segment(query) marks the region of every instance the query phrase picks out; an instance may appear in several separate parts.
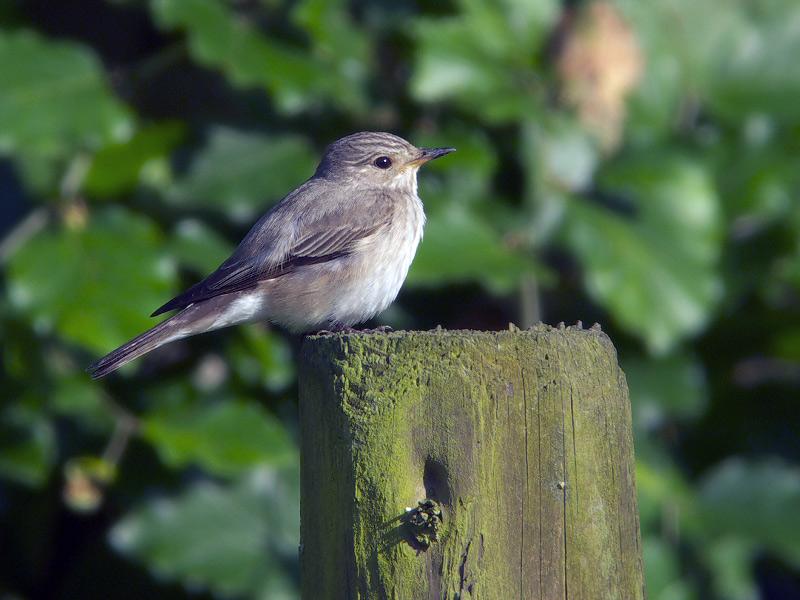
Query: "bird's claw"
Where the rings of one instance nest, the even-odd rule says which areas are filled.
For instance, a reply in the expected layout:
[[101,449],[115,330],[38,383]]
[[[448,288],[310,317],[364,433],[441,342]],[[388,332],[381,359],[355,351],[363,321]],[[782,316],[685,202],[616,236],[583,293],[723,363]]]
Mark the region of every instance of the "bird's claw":
[[314,335],[353,334],[389,333],[393,331],[393,327],[386,325],[382,325],[371,329],[359,329],[348,326],[337,326],[333,327],[329,330],[325,328],[314,333]]

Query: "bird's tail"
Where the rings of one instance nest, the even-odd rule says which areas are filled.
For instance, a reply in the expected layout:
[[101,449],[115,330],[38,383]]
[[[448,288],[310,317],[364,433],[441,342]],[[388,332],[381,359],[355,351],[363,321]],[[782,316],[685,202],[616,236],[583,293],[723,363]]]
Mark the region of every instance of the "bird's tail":
[[186,321],[182,317],[183,313],[178,313],[128,342],[113,351],[89,366],[86,370],[94,380],[105,376],[131,361],[169,342],[191,335],[192,332],[185,330]]

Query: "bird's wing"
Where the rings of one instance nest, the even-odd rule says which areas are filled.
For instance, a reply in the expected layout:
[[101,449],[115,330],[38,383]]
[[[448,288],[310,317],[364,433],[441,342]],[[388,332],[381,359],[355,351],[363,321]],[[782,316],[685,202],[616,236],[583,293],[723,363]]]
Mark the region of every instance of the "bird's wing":
[[[263,260],[275,234],[269,234],[269,218],[256,225],[237,251],[214,272],[205,279],[158,308],[151,316],[155,316],[172,310],[181,309],[191,304],[217,296],[251,288],[264,281],[281,277],[307,265],[322,263],[337,259],[352,253],[359,243],[388,225],[391,221],[391,212],[386,210],[367,210],[357,212],[358,218],[354,220],[352,211],[327,212],[314,219],[303,222],[287,252],[278,258]],[[265,247],[257,252],[253,252],[256,241]]]

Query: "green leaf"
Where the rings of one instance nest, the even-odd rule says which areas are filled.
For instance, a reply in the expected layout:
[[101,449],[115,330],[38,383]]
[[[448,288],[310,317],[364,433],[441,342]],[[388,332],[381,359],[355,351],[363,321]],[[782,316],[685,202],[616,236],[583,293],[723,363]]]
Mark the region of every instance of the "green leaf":
[[546,189],[564,192],[578,192],[586,189],[592,182],[598,162],[598,150],[588,134],[573,120],[558,114],[527,123],[529,140],[526,148],[529,167],[541,181],[539,185]]
[[[503,62],[502,58],[494,59],[478,43],[473,25],[459,18],[444,19],[420,19],[415,24],[416,36],[418,40],[416,62],[410,86],[413,96],[421,102],[431,102],[451,100],[491,121],[504,121],[522,116],[533,110],[533,100],[525,91],[535,79],[533,73],[524,65],[514,69]],[[520,79],[527,80],[526,85],[518,85]]]
[[792,159],[792,153],[770,135],[774,124],[767,118],[752,118],[749,125],[752,129],[761,130],[765,139],[762,143],[751,143],[749,148],[731,145],[729,149],[731,156],[727,158],[731,167],[723,166],[720,179],[724,182],[722,190],[726,199],[726,212],[733,222],[734,236],[746,238],[786,219],[796,205],[795,192],[800,186],[800,175]]
[[584,201],[569,203],[565,242],[583,264],[585,284],[591,296],[608,310],[620,325],[644,339],[651,351],[664,354],[680,340],[699,331],[706,323],[721,295],[721,282],[716,268],[721,246],[721,218],[717,197],[711,177],[702,165],[667,156],[626,160],[610,168],[603,177],[604,187],[631,202],[636,214],[628,218]]
[[463,206],[451,205],[430,215],[425,228],[425,235],[409,273],[408,284],[412,286],[439,286],[449,283],[476,281],[483,283],[496,292],[507,291],[515,285],[523,274],[536,272],[539,268],[532,260],[505,246],[499,234],[474,214],[466,211]]
[[31,319],[41,331],[54,330],[66,339],[98,352],[106,352],[155,324],[147,316],[150,311],[164,302],[175,288],[174,266],[160,251],[161,238],[157,227],[147,219],[116,207],[91,214],[88,225],[46,230],[19,249],[11,258],[9,266],[9,296],[14,307]]
[[491,121],[504,121],[530,115],[535,109],[534,95],[539,79],[536,69],[536,58],[560,13],[560,3],[555,0],[529,2],[522,0],[506,0],[502,2],[489,2],[481,0],[463,0],[458,16],[437,19],[419,18],[412,24],[417,41],[416,63],[411,82],[412,95],[424,102],[450,100]]
[[45,484],[56,456],[56,446],[55,433],[49,420],[42,415],[21,405],[14,405],[6,408],[0,415],[0,477],[7,478],[32,487],[38,487]]
[[255,404],[247,404],[230,401],[224,401],[208,406],[183,406],[152,412],[141,419],[141,433],[156,449],[164,462],[172,467],[181,468],[191,464],[200,466],[211,473],[223,476],[232,476],[261,465],[284,465],[296,459],[296,449],[283,426],[277,419]]
[[674,522],[668,523],[670,527],[678,528],[689,537],[695,535],[702,523],[697,516],[697,502],[694,489],[664,451],[663,447],[658,447],[652,456],[642,457],[637,445],[636,477],[639,509],[642,531],[660,531],[664,526],[664,515],[674,516]]
[[800,21],[794,0],[765,0],[718,3],[692,0],[661,0],[645,3],[634,0],[616,0],[634,25],[647,56],[644,80],[631,100],[634,135],[652,141],[654,134],[662,135],[674,128],[676,120],[687,101],[695,103],[699,100],[710,108],[710,113],[736,124],[750,114],[757,113],[797,123],[800,118],[800,107],[793,100],[800,91],[800,67],[793,58],[800,50],[800,37],[796,34]]
[[644,538],[643,543],[643,556],[647,589],[647,597],[653,600],[691,600],[697,597],[691,592],[687,582],[681,577],[680,561],[677,550],[662,539],[652,535]]
[[800,14],[793,0],[761,0],[754,3],[758,8],[748,10],[748,4],[740,1],[734,26],[730,26],[721,31],[712,58],[705,93],[710,105],[718,114],[736,121],[753,113],[766,113],[772,117],[796,123],[800,122],[800,107],[794,100],[800,93],[800,65],[794,58],[800,51]]
[[312,55],[320,61],[329,64],[338,77],[337,96],[347,99],[346,103],[355,108],[363,109],[365,102],[363,92],[370,66],[370,41],[366,28],[357,26],[350,17],[350,6],[346,0],[304,0],[298,2],[292,12],[293,21],[305,30],[312,40]]
[[666,419],[688,419],[700,416],[706,407],[708,393],[704,374],[700,365],[689,356],[681,354],[677,354],[659,359],[632,358],[623,360],[623,366],[629,386],[636,426],[644,431],[660,426]]
[[708,29],[715,29],[718,23],[727,24],[732,3],[728,3],[723,7],[715,7],[711,3],[692,0],[660,0],[646,4],[635,0],[616,0],[615,4],[621,8],[633,27],[646,56],[646,67],[642,72],[642,80],[633,93],[629,102],[630,112],[627,129],[633,138],[648,145],[666,137],[674,129],[684,96],[696,93],[709,53],[713,48],[714,37],[707,35]]
[[800,519],[796,518],[800,511],[800,470],[778,460],[749,461],[735,458],[726,461],[709,473],[700,484],[700,498],[705,528],[712,533],[736,536],[760,545],[796,566],[800,566]]
[[261,468],[230,487],[204,481],[194,485],[177,497],[151,501],[129,514],[112,529],[109,540],[116,549],[141,561],[159,577],[179,581],[188,587],[207,589],[214,593],[262,599],[288,599],[297,597],[296,582],[289,578],[285,565],[296,563],[299,538],[299,478],[295,467],[290,471],[277,472]]
[[114,422],[111,406],[104,400],[102,388],[94,383],[82,373],[56,379],[55,388],[49,398],[49,407],[55,414],[75,419],[78,424],[91,430],[106,433],[112,429]]
[[38,182],[45,181],[55,162],[80,149],[95,149],[110,141],[124,139],[132,130],[131,116],[123,105],[114,97],[105,81],[100,63],[89,50],[71,42],[45,40],[34,32],[21,30],[12,32],[0,31],[0,145],[0,154],[16,154]]
[[101,197],[118,195],[131,190],[140,182],[143,170],[147,165],[159,160],[163,161],[182,138],[185,127],[179,122],[164,122],[146,127],[137,131],[132,138],[124,142],[108,145],[95,155],[87,172],[83,187],[91,195]]
[[306,140],[295,136],[281,136],[269,137],[219,127],[212,130],[207,144],[194,159],[185,175],[177,180],[175,184],[168,192],[168,198],[175,202],[213,208],[225,211],[237,218],[248,222],[313,174],[315,163],[314,155]]
[[272,391],[284,390],[293,382],[295,374],[291,350],[285,338],[259,324],[250,324],[239,328],[239,334],[234,338],[230,347],[229,354],[233,367],[239,376],[251,385],[261,385]]
[[526,119],[524,124],[521,153],[525,168],[526,184],[526,198],[533,211],[529,228],[531,241],[539,248],[549,242],[563,221],[570,194],[584,191],[592,185],[599,158],[598,149],[588,134],[574,120],[563,115],[548,113],[537,119]]
[[167,29],[180,28],[186,30],[191,55],[202,64],[221,69],[235,84],[245,87],[260,86],[272,93],[279,108],[285,112],[298,112],[318,103],[325,98],[333,100],[343,107],[357,109],[363,104],[362,91],[357,81],[364,68],[358,63],[347,77],[347,64],[338,65],[336,60],[316,60],[301,50],[267,37],[259,32],[258,25],[246,15],[238,14],[225,3],[215,0],[152,0],[151,9],[158,24]]
[[[413,139],[415,144],[420,147],[455,147],[457,151],[440,160],[433,161],[425,166],[420,175],[423,181],[428,180],[428,174],[437,173],[445,174],[448,178],[443,192],[453,201],[461,202],[485,199],[490,192],[491,179],[497,168],[498,160],[491,141],[482,130],[472,128],[450,127],[435,133],[421,131],[414,134]],[[421,185],[424,196],[427,186]]]
[[218,267],[233,252],[233,247],[213,229],[201,221],[194,219],[186,219],[178,223],[168,245],[168,250],[171,256],[175,257],[181,265],[189,268],[199,275],[205,276]]
[[713,587],[718,597],[728,600],[754,600],[760,597],[754,575],[755,548],[753,542],[732,536],[717,539],[703,547],[703,554],[712,574]]
[[485,0],[462,0],[461,4],[466,11],[471,11],[481,4],[485,10],[495,10],[496,6],[501,10],[504,18],[504,26],[495,32],[495,37],[502,39],[510,37],[515,40],[517,50],[526,47],[532,51],[536,51],[546,40],[555,26],[561,14],[561,3],[557,0],[503,0],[496,2]]

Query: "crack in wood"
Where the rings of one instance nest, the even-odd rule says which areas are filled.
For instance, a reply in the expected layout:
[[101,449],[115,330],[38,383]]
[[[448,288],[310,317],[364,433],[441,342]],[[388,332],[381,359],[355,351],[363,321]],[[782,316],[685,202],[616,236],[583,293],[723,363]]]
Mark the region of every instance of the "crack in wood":
[[562,444],[562,476],[565,483],[564,488],[562,491],[563,497],[563,526],[564,562],[563,566],[564,570],[564,599],[568,600],[569,596],[568,573],[568,535],[567,512],[567,487],[568,481],[566,463],[566,457],[565,414],[565,410],[564,393],[562,388],[560,395],[562,407],[562,434],[561,438]]
[[459,585],[458,598],[461,594],[467,587],[466,566],[470,549],[472,542],[472,538],[470,538],[466,545],[464,552],[462,553],[461,560],[459,567]]
[[521,532],[520,555],[520,599],[523,600],[523,588],[525,579],[524,566],[525,532],[525,501],[529,494],[529,450],[528,425],[527,384],[525,378],[525,370],[523,366],[520,373],[522,384],[524,419],[525,468],[525,492],[522,497],[521,516]]

